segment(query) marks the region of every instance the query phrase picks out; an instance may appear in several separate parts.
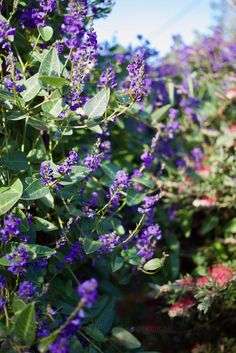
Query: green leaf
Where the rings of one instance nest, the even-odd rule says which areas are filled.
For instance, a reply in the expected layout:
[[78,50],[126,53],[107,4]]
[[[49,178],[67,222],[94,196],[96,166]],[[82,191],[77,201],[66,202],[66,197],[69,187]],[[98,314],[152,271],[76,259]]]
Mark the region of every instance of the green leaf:
[[107,108],[108,102],[109,102],[110,90],[106,88],[104,88],[86,103],[84,107],[84,111],[87,116],[89,120],[96,120],[101,117],[102,117],[105,112]]
[[39,80],[46,84],[57,88],[61,88],[62,86],[66,84],[66,82],[67,82],[65,78],[61,77],[53,76],[47,77],[49,76],[41,76],[40,75]]
[[46,112],[55,117],[58,117],[59,115],[62,111],[65,106],[65,104],[64,99],[63,99],[59,90],[55,90],[51,96],[49,100],[42,105],[42,109],[45,113]]
[[115,318],[115,302],[116,304],[115,298],[111,297],[108,301],[106,305],[99,315],[95,321],[96,326],[103,334],[107,334],[110,330],[112,326],[113,322]]
[[150,260],[145,263],[143,267],[145,271],[155,271],[160,268],[162,267],[163,263],[162,259],[156,258],[154,258]]
[[233,218],[232,220],[227,223],[224,229],[225,232],[228,233],[236,233],[236,218]]
[[41,202],[46,206],[50,208],[54,209],[54,199],[51,193],[49,192],[48,194],[41,198],[40,199]]
[[112,272],[116,272],[117,271],[122,267],[124,263],[124,259],[121,257],[116,255],[112,257],[111,262],[111,266]]
[[13,331],[13,335],[23,343],[29,346],[31,346],[34,344],[36,336],[36,327],[35,310],[34,303],[29,303],[17,316],[14,324]]
[[20,230],[23,231],[28,231],[29,229],[28,221],[26,216],[24,212],[19,208],[14,208],[13,211],[13,213],[15,213],[17,217],[21,218],[22,224],[20,226]]
[[2,266],[6,266],[7,267],[11,265],[11,261],[7,260],[5,256],[3,257],[1,257],[0,260],[0,265]]
[[144,198],[146,194],[142,193],[138,193],[134,191],[136,190],[130,189],[129,189],[127,193],[127,198],[126,198],[128,206],[131,206],[136,205],[140,203],[141,203]]
[[23,112],[18,111],[15,111],[11,112],[11,113],[7,115],[7,119],[10,120],[14,121],[23,120],[27,118],[28,118],[29,120],[30,116],[23,113]]
[[0,91],[0,100],[7,101],[5,100],[11,101],[15,101],[15,100],[14,96],[5,89],[4,86],[1,86]]
[[219,222],[219,218],[218,217],[213,215],[209,215],[205,220],[202,225],[201,230],[200,228],[200,233],[201,235],[205,235],[206,234],[212,230],[217,226]]
[[169,104],[165,105],[163,107],[159,108],[156,110],[151,114],[151,118],[154,123],[157,122],[159,122],[164,119],[168,112],[171,106],[172,105]]
[[81,166],[72,166],[70,175],[69,176],[65,176],[61,182],[61,184],[65,186],[66,185],[71,185],[79,182],[83,180],[89,174],[89,170],[87,167]]
[[141,177],[133,178],[134,182],[140,184],[141,184],[147,187],[148,188],[152,188],[156,185],[154,183],[149,177],[145,176],[146,177]]
[[38,217],[33,217],[33,219],[36,225],[36,230],[39,231],[43,231],[47,232],[56,230],[59,228],[55,226],[55,225],[48,221],[42,218]]
[[85,237],[84,242],[84,249],[86,254],[90,254],[94,252],[100,248],[102,244],[100,241],[96,241],[88,237]]
[[43,39],[43,40],[47,42],[48,41],[52,38],[53,34],[53,28],[49,26],[44,26],[46,27],[38,27],[38,31]]
[[51,48],[43,59],[39,69],[39,77],[44,76],[49,76],[47,77],[56,76],[60,76],[60,63],[59,58],[57,52],[55,48]]
[[39,199],[43,197],[49,193],[49,188],[47,187],[42,186],[41,180],[38,180],[30,177],[26,179],[26,186],[21,197],[21,199],[26,200],[34,200]]
[[107,341],[107,340],[100,330],[95,326],[97,325],[91,324],[86,327],[85,328],[85,332],[88,336],[92,338],[96,341],[98,342],[102,342],[102,343]]
[[24,82],[25,89],[22,93],[22,97],[25,102],[27,102],[33,99],[39,92],[41,88],[38,78],[39,78],[39,74],[37,73],[31,77]]
[[0,216],[4,214],[12,208],[20,198],[22,194],[23,190],[23,186],[20,180],[20,179],[17,178],[9,187],[1,187],[0,190]]
[[26,306],[26,304],[22,299],[18,298],[14,298],[12,304],[12,308],[13,310],[15,315],[19,314]]
[[128,349],[136,349],[141,347],[141,344],[137,338],[128,331],[125,329],[121,327],[114,327],[112,330],[112,335],[116,342],[122,346],[123,346]]
[[27,244],[26,247],[27,250],[35,254],[34,258],[49,257],[50,257],[56,253],[56,250],[53,249],[45,246],[34,244]]
[[27,157],[25,153],[20,151],[14,151],[6,153],[3,157],[2,156],[1,162],[7,167],[12,170],[17,171],[24,170],[28,168],[28,164]]

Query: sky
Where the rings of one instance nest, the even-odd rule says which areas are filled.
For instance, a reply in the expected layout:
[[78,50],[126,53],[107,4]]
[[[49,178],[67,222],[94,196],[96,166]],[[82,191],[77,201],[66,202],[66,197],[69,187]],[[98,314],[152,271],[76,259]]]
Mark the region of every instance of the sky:
[[161,54],[165,54],[172,45],[172,34],[181,34],[187,44],[192,42],[194,35],[194,29],[205,34],[214,22],[213,17],[213,12],[211,6],[211,0],[116,0],[116,3],[111,13],[104,19],[100,19],[95,22],[95,28],[97,32],[99,42],[110,40],[116,37],[118,42],[125,46],[137,43],[137,35],[141,34],[150,41],[154,48],[158,50]]

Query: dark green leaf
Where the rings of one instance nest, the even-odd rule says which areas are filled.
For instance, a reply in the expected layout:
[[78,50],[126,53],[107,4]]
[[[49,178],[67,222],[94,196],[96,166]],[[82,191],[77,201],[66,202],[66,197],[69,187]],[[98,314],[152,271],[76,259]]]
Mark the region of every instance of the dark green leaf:
[[35,310],[34,303],[29,303],[17,316],[14,324],[13,331],[13,335],[23,343],[29,346],[33,345],[35,341],[36,335],[36,327]]

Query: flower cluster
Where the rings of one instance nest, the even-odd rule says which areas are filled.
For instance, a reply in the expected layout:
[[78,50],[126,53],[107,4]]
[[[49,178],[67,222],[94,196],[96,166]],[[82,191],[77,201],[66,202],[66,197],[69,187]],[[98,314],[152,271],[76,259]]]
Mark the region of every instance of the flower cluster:
[[46,23],[47,16],[55,10],[57,6],[56,0],[39,0],[39,8],[36,8],[31,6],[27,6],[21,13],[20,17],[21,25],[23,29],[27,28],[28,29],[33,29],[39,27],[43,27],[47,24]]
[[79,156],[78,155],[75,151],[76,150],[71,150],[69,153],[69,154],[65,161],[60,164],[57,169],[58,173],[62,174],[60,175],[65,175],[70,174],[72,170],[71,167],[74,165],[78,164],[79,160]]
[[129,74],[131,78],[129,90],[133,91],[134,96],[137,101],[141,101],[142,97],[146,94],[144,82],[145,67],[145,63],[141,56],[140,55],[136,55],[133,60],[131,64],[128,65],[127,69]]
[[109,189],[109,197],[110,207],[113,208],[118,206],[119,205],[122,194],[121,191],[129,188],[131,184],[131,181],[127,173],[121,170],[119,170],[116,174],[116,176],[112,184]]
[[99,247],[99,252],[103,253],[108,252],[114,251],[112,250],[118,245],[120,241],[120,238],[114,231],[103,235],[100,235],[98,239],[102,244],[100,248]]
[[16,33],[16,28],[11,28],[8,22],[1,18],[0,19],[0,44],[3,50],[4,49],[9,49],[10,45],[10,37],[15,35]]
[[10,213],[8,214],[7,214],[3,222],[3,227],[4,228],[0,229],[0,236],[1,242],[6,243],[7,243],[20,234],[19,226],[22,224],[22,220],[18,217],[13,214],[14,213]]
[[29,256],[27,251],[24,245],[19,245],[21,246],[14,246],[13,249],[12,254],[8,254],[7,253],[6,258],[10,263],[8,270],[14,274],[15,275],[21,275],[25,273],[26,271],[26,266]]
[[23,299],[26,300],[31,300],[34,295],[36,289],[33,283],[29,281],[24,281],[20,283],[18,291],[18,296]]
[[79,285],[77,289],[79,295],[84,305],[88,308],[92,307],[93,303],[97,300],[97,291],[98,283],[96,279],[92,278],[92,279],[86,281]]
[[137,237],[135,248],[138,254],[138,255],[141,259],[141,264],[144,264],[153,257],[157,246],[158,241],[161,239],[161,232],[160,228],[158,224],[152,224],[154,225],[150,225],[143,230],[141,234]]
[[99,79],[98,84],[97,86],[100,87],[106,86],[111,88],[115,88],[117,86],[117,82],[115,80],[115,74],[112,68],[113,67],[108,67],[101,75]]

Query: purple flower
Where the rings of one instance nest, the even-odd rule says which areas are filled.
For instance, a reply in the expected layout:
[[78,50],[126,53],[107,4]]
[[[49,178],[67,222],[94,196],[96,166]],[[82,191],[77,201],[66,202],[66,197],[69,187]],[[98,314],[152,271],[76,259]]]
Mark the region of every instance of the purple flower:
[[102,243],[101,247],[99,248],[99,252],[101,253],[108,252],[112,252],[113,249],[119,244],[120,238],[114,231],[104,235],[100,235],[98,240]]
[[138,208],[138,212],[140,212],[142,214],[148,214],[153,208],[155,204],[159,199],[159,196],[157,195],[153,196],[145,196],[141,205],[142,206]]
[[78,154],[74,151],[76,150],[71,150],[69,153],[69,154],[65,161],[60,164],[57,169],[58,173],[63,174],[61,175],[66,175],[70,174],[72,170],[71,166],[77,164],[78,164],[79,159]]
[[53,176],[53,169],[51,167],[50,162],[42,162],[40,168],[40,172],[42,184],[44,186],[50,185],[52,183],[56,180]]
[[54,343],[49,345],[49,352],[54,353],[69,353],[69,348],[67,343],[67,339],[65,338],[58,338]]
[[111,67],[108,67],[101,75],[99,79],[99,81],[97,87],[107,86],[113,88],[114,88],[118,85],[117,84],[115,80],[115,74]]
[[80,294],[81,299],[84,303],[85,306],[89,308],[93,306],[92,305],[97,299],[97,291],[98,283],[96,279],[92,278],[92,279],[86,281],[79,285],[77,289],[79,296]]
[[161,238],[161,232],[160,228],[158,224],[153,224],[155,225],[150,225],[142,231],[141,235],[137,238],[137,240],[135,248],[138,254],[138,255],[141,259],[141,264],[143,264],[152,258],[154,255],[158,240],[162,239]]
[[127,173],[121,170],[119,171],[118,171],[112,185],[110,186],[109,190],[110,206],[112,208],[117,207],[119,204],[121,196],[121,191],[130,187],[131,183],[131,181]]
[[17,237],[20,233],[19,226],[20,226],[22,222],[20,218],[16,217],[13,213],[10,213],[6,215],[6,217],[3,222],[3,227],[4,228],[0,229],[0,238],[2,242],[8,243],[12,238]]
[[153,162],[155,158],[151,153],[150,151],[146,151],[140,156],[142,157],[140,157],[143,162],[142,165],[145,168],[149,168],[151,167]]
[[71,265],[75,260],[79,260],[83,258],[83,255],[81,249],[80,243],[77,240],[71,247],[69,251],[68,255],[65,256],[65,261],[66,263]]
[[87,14],[88,10],[84,1],[75,0],[73,1],[69,1],[69,3],[67,9],[67,13],[65,17],[64,16],[64,21],[61,27],[62,30],[64,34],[64,42],[66,46],[70,49],[75,49],[79,47],[81,40],[81,39],[84,35],[85,32],[84,25],[85,18]]
[[12,51],[9,48],[8,55],[6,61],[6,66],[7,64],[6,70],[9,74],[4,78],[3,82],[10,92],[12,92],[15,90],[18,92],[22,92],[24,89],[23,85],[20,83],[23,78],[23,76],[21,72],[15,68],[17,61],[17,60]]
[[16,30],[15,28],[11,28],[9,24],[4,20],[1,17],[0,19],[0,44],[3,49],[7,49],[10,47],[9,36],[15,35],[16,34]]
[[56,1],[57,0],[39,0],[39,3],[40,7],[38,8],[34,8],[31,6],[26,7],[24,11],[21,12],[20,19],[22,28],[25,29],[25,28],[32,29],[39,27],[43,27],[46,25],[46,21],[48,14],[49,14],[55,10],[57,6]]
[[7,283],[5,278],[1,275],[0,276],[0,290],[3,290],[6,286]]
[[1,296],[0,297],[0,312],[2,312],[2,311],[7,304],[7,301],[5,297]]
[[191,157],[193,160],[196,166],[198,166],[202,159],[204,155],[203,150],[202,152],[201,148],[196,148],[198,147],[194,148],[191,152]]
[[103,157],[105,155],[102,153],[98,153],[100,154],[93,154],[95,155],[90,154],[86,156],[83,160],[83,164],[87,167],[89,168],[90,172],[92,172],[99,168],[100,165]]
[[10,266],[7,269],[15,275],[22,275],[26,271],[25,267],[27,263],[28,259],[28,253],[25,247],[26,246],[21,245],[19,246],[14,246],[12,254],[8,254],[5,256],[7,260],[11,262]]
[[169,118],[174,119],[172,120],[176,119],[177,115],[178,117],[179,111],[177,109],[171,108],[169,111]]
[[130,85],[129,90],[133,91],[134,96],[137,101],[141,101],[142,97],[146,95],[145,88],[144,74],[145,68],[145,63],[141,56],[137,55],[136,55],[132,62],[128,65],[127,69],[131,79],[130,81]]
[[34,294],[36,289],[32,282],[28,281],[22,281],[19,286],[18,295],[20,298],[28,300],[33,297]]

